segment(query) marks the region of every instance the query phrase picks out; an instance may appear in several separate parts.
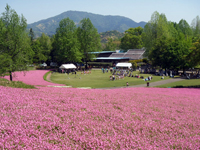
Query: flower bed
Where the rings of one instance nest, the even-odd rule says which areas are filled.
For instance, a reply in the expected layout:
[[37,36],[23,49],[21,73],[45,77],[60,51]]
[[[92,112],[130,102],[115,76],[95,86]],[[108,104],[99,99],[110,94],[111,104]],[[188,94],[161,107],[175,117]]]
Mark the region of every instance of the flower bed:
[[[13,73],[13,81],[21,81],[27,84],[32,85],[41,85],[45,86],[50,85],[61,85],[63,84],[58,84],[45,81],[43,78],[43,76],[50,70],[30,70],[32,71],[18,72]],[[3,77],[9,80],[9,76],[8,76]]]
[[[59,88],[49,87],[40,87],[37,89],[21,89],[4,87],[0,86],[0,149],[99,149],[176,149],[200,149],[200,89],[174,89],[170,88],[166,89],[160,88],[124,88],[108,90],[88,89]],[[21,79],[28,84],[38,85],[38,81],[32,81]],[[46,85],[46,81],[40,81],[40,84]]]

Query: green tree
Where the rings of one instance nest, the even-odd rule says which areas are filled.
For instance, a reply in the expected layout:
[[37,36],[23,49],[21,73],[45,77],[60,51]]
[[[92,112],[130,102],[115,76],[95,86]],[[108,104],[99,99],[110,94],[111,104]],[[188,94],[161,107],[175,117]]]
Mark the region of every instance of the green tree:
[[159,14],[158,12],[154,12],[151,17],[151,20],[145,25],[144,30],[143,37],[142,35],[144,45],[146,52],[145,50],[145,55],[148,56],[151,52],[155,43],[157,40],[158,39],[162,39],[163,35],[166,38],[170,38],[175,35],[176,35],[176,31],[172,24],[169,22],[167,20],[166,16],[163,14]]
[[189,60],[190,63],[192,67],[196,67],[195,66],[200,64],[200,58],[199,60],[200,56],[200,39],[197,40],[197,41],[193,43],[190,49],[191,50],[189,55],[188,55],[186,59]]
[[135,61],[133,62],[132,63],[132,67],[135,71],[136,70],[138,65],[137,64]]
[[193,34],[193,33],[192,29],[189,24],[188,24],[186,20],[182,19],[183,20],[180,20],[178,24],[179,28],[183,34],[187,37],[189,36],[190,38]]
[[189,37],[185,36],[181,31],[181,33],[179,32],[178,36],[174,41],[172,44],[173,51],[172,51],[174,55],[173,61],[174,59],[174,61],[172,65],[177,67],[178,68],[185,70],[187,68],[193,67],[192,66],[192,65],[187,57],[191,53],[191,49],[190,49],[192,45],[192,37]]
[[31,47],[34,52],[33,61],[35,63],[39,63],[44,62],[51,59],[50,55],[52,47],[52,44],[49,36],[48,36],[43,33],[42,34],[40,37],[34,40],[34,33],[32,29],[32,27],[29,32],[29,36],[31,41]]
[[33,43],[32,45],[32,49],[34,52],[33,62],[38,64],[47,60],[47,58],[43,53],[42,47],[40,42],[37,38]]
[[171,41],[170,40],[172,39],[168,39],[164,36],[158,38],[157,39],[154,43],[152,48],[149,54],[149,58],[151,61],[153,66],[159,66],[163,68],[170,68],[171,64],[170,63],[170,58],[168,53],[167,57],[166,55],[168,52],[169,47],[170,47],[169,45]]
[[139,49],[143,47],[142,36],[143,28],[141,27],[138,27],[134,28],[129,28],[129,29],[125,31],[125,35],[124,36],[121,40],[121,43],[120,48],[125,50],[132,49]]
[[96,55],[93,53],[90,52],[97,52],[101,50],[100,35],[99,35],[97,30],[93,25],[90,19],[89,18],[85,18],[80,21],[80,25],[79,25],[77,33],[78,35],[78,39],[80,43],[80,48],[83,55],[83,60],[86,64],[86,70],[87,68],[87,62],[93,60],[93,58],[96,58]]
[[183,69],[187,68],[191,66],[188,60],[187,59],[187,55],[191,52],[190,47],[192,42],[191,37],[192,32],[189,26],[186,21],[182,20],[178,24],[171,22],[167,21],[166,15],[162,14],[160,15],[159,13],[155,12],[152,16],[151,20],[148,22],[144,29],[144,33],[143,37],[147,55],[153,64],[155,66],[159,66],[166,69],[172,69],[183,68]]
[[77,38],[77,30],[76,26],[74,22],[68,18],[64,18],[66,19],[61,20],[59,24],[59,26],[56,31],[55,37],[53,45],[54,53],[55,57],[54,55],[55,60],[59,63],[78,62],[80,62],[82,57],[82,55],[79,48],[80,48],[80,45]]
[[2,18],[0,18],[0,53],[1,55],[5,46],[5,38],[6,32],[6,28],[3,22]]
[[33,44],[34,38],[34,33],[32,29],[33,28],[30,28],[29,35],[29,36],[31,40],[32,45]]
[[0,67],[1,65],[0,70],[0,75],[2,75],[9,69],[6,69],[10,67],[10,65],[11,57],[6,53],[5,52],[6,43],[5,39],[7,30],[5,24],[3,22],[2,18],[0,18]]
[[55,39],[55,35],[52,35],[50,39],[52,44],[52,49],[50,55],[52,63],[53,62],[57,62],[56,57],[55,53],[56,55],[56,46]]
[[196,18],[194,18],[191,24],[191,25],[193,32],[194,37],[196,37],[200,38],[200,19],[198,15]]
[[43,33],[42,32],[41,38],[40,36],[37,40],[39,41],[40,45],[40,51],[43,56],[44,56],[42,60],[42,61],[46,61],[51,59],[50,55],[52,48],[52,44],[49,36],[48,36]]
[[166,69],[185,69],[191,67],[191,64],[187,58],[191,51],[190,49],[191,45],[191,38],[185,38],[184,34],[180,32],[176,37],[177,38],[167,38],[164,36],[156,40],[156,41],[149,56],[149,57],[152,62],[154,66],[159,66]]
[[112,38],[109,38],[107,43],[105,45],[104,51],[112,51],[116,50],[117,46],[116,42],[115,44]]
[[27,69],[27,65],[31,63],[32,63],[32,57],[34,53],[33,52],[30,46],[30,38],[28,37],[28,33],[26,33],[26,29],[27,25],[26,20],[23,15],[21,17],[12,9],[7,5],[5,9],[6,10],[2,15],[0,19],[0,26],[1,30],[0,35],[1,39],[0,48],[1,68],[3,68],[4,69],[0,69],[2,75],[3,74],[9,71],[10,77],[11,82],[12,80],[12,73],[15,71],[22,71]]

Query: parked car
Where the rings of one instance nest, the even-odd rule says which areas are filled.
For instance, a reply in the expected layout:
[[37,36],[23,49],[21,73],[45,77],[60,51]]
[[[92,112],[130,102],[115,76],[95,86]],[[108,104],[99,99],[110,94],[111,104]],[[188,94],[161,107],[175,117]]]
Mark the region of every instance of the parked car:
[[56,64],[58,63],[52,62],[50,64],[51,67],[55,67],[59,65]]
[[29,64],[26,66],[33,67],[34,67],[34,64]]
[[48,65],[45,63],[38,65],[41,67],[46,67]]

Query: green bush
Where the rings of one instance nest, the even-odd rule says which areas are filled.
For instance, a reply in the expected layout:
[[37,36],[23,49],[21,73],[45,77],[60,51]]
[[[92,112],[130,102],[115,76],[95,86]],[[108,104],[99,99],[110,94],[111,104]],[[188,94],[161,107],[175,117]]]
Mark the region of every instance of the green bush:
[[135,71],[137,68],[137,63],[136,62],[132,62],[132,67]]

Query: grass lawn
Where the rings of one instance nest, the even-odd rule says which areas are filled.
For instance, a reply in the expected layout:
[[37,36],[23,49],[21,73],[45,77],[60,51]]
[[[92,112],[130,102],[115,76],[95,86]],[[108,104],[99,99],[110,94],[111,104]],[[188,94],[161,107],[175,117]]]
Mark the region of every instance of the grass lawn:
[[3,86],[17,88],[24,88],[33,89],[36,88],[32,85],[28,85],[20,81],[10,81],[6,79],[2,78],[0,78],[0,85]]
[[[102,73],[102,71],[100,70],[93,70],[92,69],[91,74],[81,74],[81,72],[77,72],[76,77],[75,74],[69,74],[53,73],[51,76],[51,81],[55,83],[64,84],[68,86],[77,87],[85,87],[98,88],[117,87],[121,87],[126,86],[126,82],[128,82],[130,87],[131,86],[142,84],[146,84],[146,83],[143,79],[139,79],[134,77],[125,77],[124,79],[112,81],[110,79],[111,73]],[[152,75],[154,79],[149,82],[161,81],[161,77]],[[151,74],[140,74],[140,76],[148,77]],[[139,72],[138,71],[134,71],[132,75],[139,74]],[[164,80],[169,79],[168,76],[167,78],[166,76]]]
[[191,80],[186,79],[186,80],[179,81],[166,84],[158,86],[157,87],[167,88],[168,87],[200,87],[200,79],[189,79]]
[[29,70],[36,70],[35,66],[31,67],[33,66],[29,66],[28,69]]

